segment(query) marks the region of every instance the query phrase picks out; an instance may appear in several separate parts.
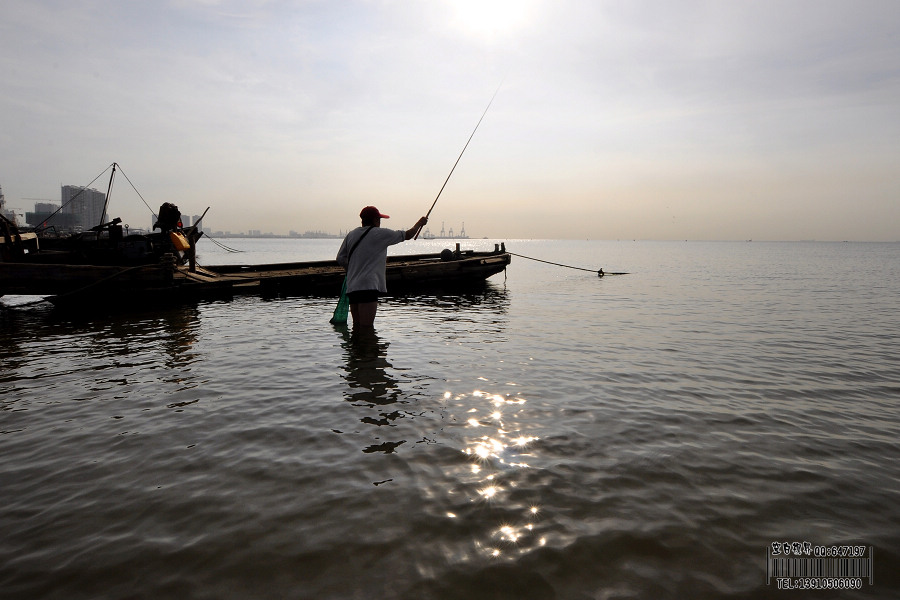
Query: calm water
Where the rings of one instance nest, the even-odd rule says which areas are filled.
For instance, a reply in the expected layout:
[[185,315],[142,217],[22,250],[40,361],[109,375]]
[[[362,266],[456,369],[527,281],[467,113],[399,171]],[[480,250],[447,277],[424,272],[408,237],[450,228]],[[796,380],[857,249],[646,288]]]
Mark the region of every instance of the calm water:
[[[135,315],[62,316],[42,305],[0,310],[0,532],[0,598],[463,598],[896,598],[900,592],[900,310],[900,244],[571,242],[509,241],[508,250],[546,260],[632,274],[607,278],[517,258],[481,295],[384,299],[373,336],[357,336],[328,325],[335,298],[239,298]],[[874,547],[874,583],[857,592],[783,591],[766,578],[766,551],[772,541],[808,541],[815,545],[857,544]],[[223,240],[242,254],[201,246],[201,263],[260,262],[332,258],[339,240]],[[442,242],[417,242],[402,247],[407,252],[440,250]],[[490,249],[494,242],[471,240],[464,247]]]

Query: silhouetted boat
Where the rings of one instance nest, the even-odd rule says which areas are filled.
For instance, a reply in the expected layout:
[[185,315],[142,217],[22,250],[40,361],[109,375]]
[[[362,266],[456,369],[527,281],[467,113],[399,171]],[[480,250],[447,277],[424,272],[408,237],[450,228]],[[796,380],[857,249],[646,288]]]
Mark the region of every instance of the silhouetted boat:
[[[48,236],[44,233],[20,231],[14,222],[0,215],[0,295],[28,295],[49,296],[50,301],[58,305],[113,306],[126,309],[132,306],[178,302],[241,294],[340,295],[345,269],[335,261],[324,261],[255,265],[229,265],[202,267],[196,264],[196,244],[203,234],[196,225],[183,229],[179,207],[169,203],[161,205],[154,233],[127,235],[118,219],[93,227],[87,232],[64,236]],[[491,252],[462,251],[456,243],[456,251],[448,249],[438,253],[388,257],[386,274],[390,293],[405,293],[429,289],[456,290],[484,284],[487,278],[504,270],[512,258],[501,243]],[[117,164],[113,162],[110,189]]]
[[[177,263],[174,255],[167,254],[156,264],[115,265],[60,264],[33,262],[0,262],[0,295],[44,295],[57,305],[107,306],[112,305],[119,307],[174,303],[242,294],[279,295],[339,295],[346,270],[335,261],[322,261],[253,265],[228,265],[203,267]],[[425,254],[388,257],[386,273],[390,294],[404,294],[435,290],[449,292],[467,290],[483,285],[488,278],[505,270],[512,258],[501,243],[488,252],[444,250],[441,254]]]

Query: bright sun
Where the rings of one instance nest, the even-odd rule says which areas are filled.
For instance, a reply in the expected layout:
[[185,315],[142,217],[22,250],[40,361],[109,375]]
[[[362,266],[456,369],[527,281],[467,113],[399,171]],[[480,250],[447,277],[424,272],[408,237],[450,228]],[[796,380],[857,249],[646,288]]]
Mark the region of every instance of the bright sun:
[[535,6],[535,0],[450,0],[450,6],[453,14],[452,22],[455,27],[467,34],[488,39],[492,39],[505,36],[521,28],[529,22]]

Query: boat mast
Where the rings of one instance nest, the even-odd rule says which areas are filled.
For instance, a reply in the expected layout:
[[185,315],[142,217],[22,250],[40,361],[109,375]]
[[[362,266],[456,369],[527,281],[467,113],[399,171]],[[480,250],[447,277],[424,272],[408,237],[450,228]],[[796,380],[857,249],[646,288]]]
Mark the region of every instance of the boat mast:
[[105,201],[104,205],[103,210],[100,216],[100,221],[97,226],[102,226],[106,221],[106,217],[108,205],[114,178],[117,166],[117,162],[112,162],[112,169],[108,186],[108,190]]

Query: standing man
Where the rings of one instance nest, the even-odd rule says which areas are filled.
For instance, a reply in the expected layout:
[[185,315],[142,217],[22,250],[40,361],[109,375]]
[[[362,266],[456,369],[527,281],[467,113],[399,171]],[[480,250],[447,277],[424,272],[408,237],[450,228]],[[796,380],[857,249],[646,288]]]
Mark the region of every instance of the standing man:
[[381,219],[389,218],[373,206],[366,206],[360,213],[362,226],[350,231],[345,238],[336,257],[337,262],[347,268],[347,292],[354,327],[373,327],[377,309],[377,303],[379,295],[386,293],[386,271],[387,247],[413,238],[427,222],[427,217],[421,217],[412,228],[406,231],[385,229],[380,228]]

